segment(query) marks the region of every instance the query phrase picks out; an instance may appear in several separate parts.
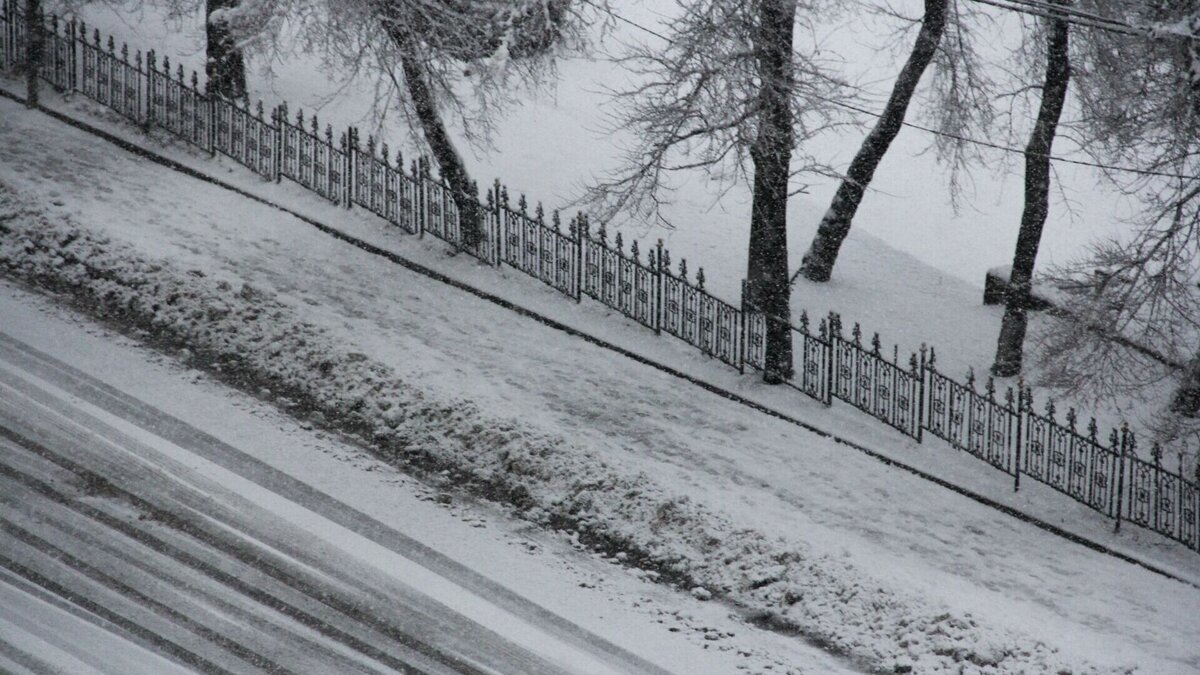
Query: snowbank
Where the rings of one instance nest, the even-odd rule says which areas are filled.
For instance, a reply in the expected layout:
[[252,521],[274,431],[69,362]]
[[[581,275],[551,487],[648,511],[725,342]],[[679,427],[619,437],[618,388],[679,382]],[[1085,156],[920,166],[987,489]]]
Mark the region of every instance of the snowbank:
[[761,623],[798,632],[875,670],[901,672],[1100,672],[1089,664],[1066,663],[1054,648],[1033,637],[982,626],[968,613],[945,612],[927,599],[881,585],[844,560],[778,542],[759,531],[736,528],[729,519],[639,473],[621,471],[590,450],[557,436],[534,432],[520,422],[487,414],[471,401],[442,398],[359,352],[347,350],[328,331],[302,320],[290,306],[249,285],[229,283],[172,263],[140,257],[127,245],[98,236],[69,221],[51,221],[29,202],[0,185],[0,272],[64,294],[95,317],[144,331],[159,348],[183,349],[195,366],[207,368],[254,393],[267,394],[322,425],[359,435],[384,459],[424,471],[446,471],[467,490],[509,504],[528,520],[579,533],[580,539],[596,549],[626,554],[625,561],[686,589],[700,587],[743,608]]

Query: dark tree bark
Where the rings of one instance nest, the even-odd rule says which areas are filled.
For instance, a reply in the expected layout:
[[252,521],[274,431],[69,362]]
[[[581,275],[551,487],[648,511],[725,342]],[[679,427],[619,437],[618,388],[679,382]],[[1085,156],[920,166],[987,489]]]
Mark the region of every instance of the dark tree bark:
[[[1047,62],[1039,114],[1031,137],[1025,151],[1025,203],[1006,296],[1006,306],[998,341],[996,356],[991,371],[996,377],[1010,377],[1021,373],[1023,358],[1023,344],[1027,328],[1027,312],[1030,301],[1032,277],[1044,225],[1049,210],[1050,154],[1057,127],[1064,105],[1070,77],[1069,48],[1069,23],[1062,19],[1053,19],[1047,38]],[[1064,5],[1068,0],[1055,0],[1056,4]]]
[[898,76],[887,104],[876,125],[866,138],[852,162],[828,209],[804,258],[799,272],[809,281],[824,282],[829,281],[842,244],[850,230],[853,219],[878,166],[901,129],[911,99],[924,72],[935,56],[945,28],[948,0],[925,0],[925,13],[922,25],[909,58]]
[[747,279],[747,302],[769,317],[767,323],[764,382],[780,383],[792,376],[792,339],[790,325],[790,290],[787,255],[787,221],[788,189],[793,139],[791,100],[794,78],[792,59],[795,5],[795,0],[761,0],[756,50],[762,87],[759,93],[758,134],[750,151],[754,167],[754,178]]
[[26,78],[26,105],[31,108],[36,108],[39,104],[40,73],[43,65],[45,40],[42,7],[41,0],[25,0],[24,9],[24,22],[26,29],[24,70]]
[[231,33],[227,22],[218,18],[214,20],[213,13],[219,10],[235,8],[242,0],[206,0],[206,20],[207,56],[206,60],[207,92],[218,94],[230,100],[237,100],[245,98],[247,94],[244,56]]
[[424,65],[418,59],[413,41],[403,29],[394,23],[389,28],[389,34],[398,48],[405,84],[417,118],[440,174],[450,187],[452,197],[459,212],[460,230],[463,248],[474,248],[482,241],[483,235],[474,184],[461,157],[447,131],[439,113]]

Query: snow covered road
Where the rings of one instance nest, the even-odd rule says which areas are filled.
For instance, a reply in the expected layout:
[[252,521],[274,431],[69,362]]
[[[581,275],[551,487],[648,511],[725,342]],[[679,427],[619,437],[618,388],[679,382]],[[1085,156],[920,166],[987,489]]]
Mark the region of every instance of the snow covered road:
[[[203,435],[193,431],[189,450],[180,445],[179,424],[146,407],[119,401],[96,385],[3,338],[0,349],[0,567],[115,624],[139,642],[188,665],[207,671],[360,672],[412,672],[447,673],[658,672],[657,668],[534,608],[365,516],[302,487],[227,447],[222,459],[288,490],[286,497],[204,458]],[[124,411],[130,420],[75,397],[78,393]],[[175,430],[170,441],[149,430],[159,425]],[[17,619],[6,610],[0,621]]]

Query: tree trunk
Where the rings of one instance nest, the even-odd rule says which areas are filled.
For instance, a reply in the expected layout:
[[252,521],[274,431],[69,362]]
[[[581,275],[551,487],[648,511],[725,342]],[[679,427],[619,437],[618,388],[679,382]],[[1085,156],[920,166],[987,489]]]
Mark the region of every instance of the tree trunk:
[[765,350],[764,381],[778,384],[792,376],[792,338],[790,326],[790,285],[788,281],[787,242],[787,219],[788,189],[793,138],[791,98],[794,79],[792,59],[795,0],[762,0],[756,48],[762,87],[759,94],[758,135],[750,152],[755,167],[747,278],[747,302],[768,316]]
[[472,249],[477,247],[483,239],[475,187],[460,156],[443,124],[424,70],[403,38],[398,39],[393,30],[393,39],[399,43],[401,64],[407,89],[426,141],[438,166],[440,175],[449,184],[452,198],[458,208],[462,248]]
[[43,65],[45,40],[42,7],[41,0],[25,0],[24,11],[25,37],[25,56],[24,65],[26,80],[26,105],[31,108],[36,108],[39,104],[40,73]]
[[898,76],[887,104],[876,125],[860,147],[822,220],[798,273],[813,282],[825,282],[829,280],[842,244],[850,230],[853,219],[878,166],[901,129],[909,104],[923,74],[935,55],[944,31],[948,0],[925,0],[925,13],[922,25],[909,58]]
[[228,22],[219,17],[213,18],[214,11],[235,8],[242,0],[206,0],[206,20],[207,56],[206,61],[207,91],[231,100],[244,99],[247,95],[244,55],[230,32]]
[[[1023,359],[1023,344],[1027,327],[1027,310],[1029,306],[1033,273],[1042,232],[1049,209],[1050,167],[1050,152],[1065,100],[1070,77],[1069,48],[1069,23],[1062,19],[1053,19],[1047,39],[1047,63],[1039,114],[1031,137],[1025,151],[1025,203],[1006,296],[1006,305],[992,371],[996,377],[1011,377],[1020,373]],[[1066,5],[1069,0],[1055,0],[1056,4]]]

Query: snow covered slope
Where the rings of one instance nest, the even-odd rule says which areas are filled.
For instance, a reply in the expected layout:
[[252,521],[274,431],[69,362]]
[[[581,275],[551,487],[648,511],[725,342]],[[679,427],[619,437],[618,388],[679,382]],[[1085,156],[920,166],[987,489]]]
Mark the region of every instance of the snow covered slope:
[[[522,506],[529,519],[567,524],[599,543],[629,551],[630,560],[706,588],[880,668],[915,665],[918,672],[959,671],[960,666],[1014,672],[1070,667],[1187,673],[1200,667],[1195,621],[1200,591],[1081,547],[770,417],[764,417],[599,348],[593,347],[331,240],[292,217],[129,157],[74,130],[1,102],[0,139],[9,216],[0,253],[12,274],[62,286],[96,303],[96,311],[139,320],[226,368],[277,382],[323,412],[368,434],[395,457],[438,463]],[[331,208],[330,219],[427,258],[437,254],[353,214]],[[955,469],[955,459],[867,430],[874,442]],[[1195,556],[1166,546],[1146,551],[1195,578],[1200,574]],[[453,267],[499,288],[512,283],[460,259]],[[812,407],[804,410],[851,427],[855,418]],[[628,333],[651,353],[668,349],[650,336]],[[1065,521],[1086,518],[1062,502],[1055,513]],[[693,356],[694,367],[723,373]],[[1022,491],[1023,501],[1049,497]],[[518,285],[534,301],[533,284]]]

